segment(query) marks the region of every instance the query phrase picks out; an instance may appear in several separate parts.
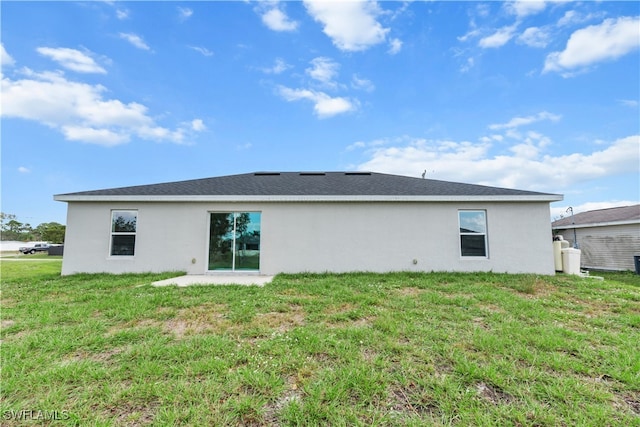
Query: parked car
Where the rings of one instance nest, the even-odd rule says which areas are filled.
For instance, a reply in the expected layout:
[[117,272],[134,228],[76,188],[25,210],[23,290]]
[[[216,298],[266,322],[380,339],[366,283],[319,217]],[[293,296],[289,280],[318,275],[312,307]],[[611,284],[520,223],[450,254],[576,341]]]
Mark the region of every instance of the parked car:
[[50,246],[49,244],[45,243],[38,243],[33,246],[29,247],[20,247],[18,251],[24,254],[34,254],[37,252],[45,252],[49,250]]

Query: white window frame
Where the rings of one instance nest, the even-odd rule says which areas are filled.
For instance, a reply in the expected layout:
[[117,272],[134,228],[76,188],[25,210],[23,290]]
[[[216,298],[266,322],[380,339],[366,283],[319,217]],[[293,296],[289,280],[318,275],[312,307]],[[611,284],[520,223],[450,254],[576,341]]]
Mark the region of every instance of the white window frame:
[[[487,211],[484,209],[458,209],[458,235],[459,255],[461,259],[489,259],[488,229],[488,222]],[[461,213],[482,213],[484,217],[484,233],[476,232],[472,232],[466,233],[461,231]],[[484,238],[484,255],[463,255],[462,236],[481,236],[481,234]]]
[[[137,233],[139,213],[137,209],[112,209],[110,213],[110,221],[109,228],[110,232],[109,237],[109,251],[108,256],[111,258],[121,259],[124,258],[131,258],[135,257],[136,252],[137,240]],[[113,229],[114,215],[122,212],[135,213],[136,222],[136,226],[135,231],[131,232],[118,232]],[[134,236],[133,255],[126,254],[126,255],[117,254],[113,254],[113,241],[115,236],[125,236],[130,235]]]

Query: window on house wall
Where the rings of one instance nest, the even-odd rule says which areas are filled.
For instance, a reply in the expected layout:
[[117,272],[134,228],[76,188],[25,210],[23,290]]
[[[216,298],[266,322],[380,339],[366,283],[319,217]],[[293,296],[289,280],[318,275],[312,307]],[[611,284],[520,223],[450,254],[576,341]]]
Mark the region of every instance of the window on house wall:
[[133,210],[113,210],[111,218],[111,235],[110,256],[131,256],[135,255],[135,248],[137,224],[137,211]]
[[460,210],[459,216],[460,252],[462,257],[488,257],[487,232],[486,211],[482,210]]

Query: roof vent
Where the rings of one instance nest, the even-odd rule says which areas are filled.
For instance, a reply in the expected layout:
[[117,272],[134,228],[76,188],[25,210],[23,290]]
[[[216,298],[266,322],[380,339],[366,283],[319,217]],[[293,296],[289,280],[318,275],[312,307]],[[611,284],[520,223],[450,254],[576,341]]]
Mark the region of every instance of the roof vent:
[[371,174],[371,172],[345,172],[345,175],[348,176],[370,176]]
[[302,172],[298,174],[301,176],[324,176],[327,174],[323,172]]
[[255,171],[254,176],[279,176],[280,174],[280,172],[256,172]]

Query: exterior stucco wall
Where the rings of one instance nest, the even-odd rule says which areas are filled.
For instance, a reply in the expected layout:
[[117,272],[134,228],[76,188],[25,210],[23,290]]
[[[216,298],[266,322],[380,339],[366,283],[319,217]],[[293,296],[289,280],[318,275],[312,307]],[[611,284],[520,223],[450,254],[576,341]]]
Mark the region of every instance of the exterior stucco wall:
[[[389,202],[369,203],[204,203],[137,203],[69,202],[63,274],[82,272],[134,272],[185,271],[190,274],[205,274],[207,266],[209,211],[261,211],[261,274],[274,274],[282,272],[417,271],[485,271],[523,273],[554,274],[548,202],[442,203]],[[488,259],[470,259],[460,257],[458,226],[458,209],[487,210]],[[138,220],[135,257],[109,257],[111,209],[138,209]]]
[[[203,207],[185,204],[119,203],[68,203],[67,224],[62,271],[63,275],[81,272],[104,272],[113,273],[138,272],[183,271],[193,274],[201,274],[205,267],[202,259],[208,230],[207,214]],[[125,210],[134,209],[138,211],[135,257],[109,256],[111,233],[111,210]],[[196,258],[196,263],[192,264],[192,258]]]

